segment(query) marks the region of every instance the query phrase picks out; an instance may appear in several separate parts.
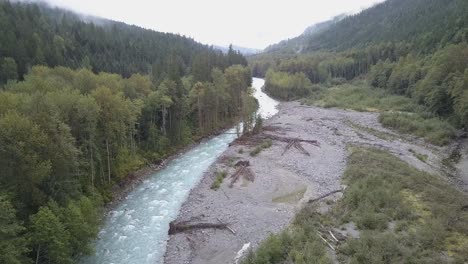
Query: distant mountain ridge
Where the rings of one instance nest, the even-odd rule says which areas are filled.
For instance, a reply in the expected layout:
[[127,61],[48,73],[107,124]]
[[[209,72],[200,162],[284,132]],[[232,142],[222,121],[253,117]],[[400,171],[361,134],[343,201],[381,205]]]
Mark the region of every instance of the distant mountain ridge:
[[[248,48],[240,46],[232,45],[233,50],[240,52],[241,54],[246,56],[249,55],[253,55],[258,53],[262,51],[261,49]],[[227,53],[229,49],[229,47],[221,46],[217,45],[213,45],[213,47],[220,50],[224,53]]]
[[102,18],[79,14],[65,9],[54,7],[44,2],[18,1],[0,1],[0,62],[5,58],[12,58],[14,62],[13,66],[17,69],[17,73],[20,78],[34,65],[40,64],[51,67],[62,66],[73,68],[85,67],[91,69],[95,72],[106,72],[117,73],[127,77],[134,73],[152,73],[159,76],[171,72],[181,74],[185,74],[196,55],[202,53],[211,53],[213,57],[222,56],[221,52],[187,37],[175,34],[161,32]]
[[279,51],[283,52],[298,53],[302,52],[307,43],[307,40],[313,36],[322,32],[326,30],[340,21],[347,17],[347,14],[341,14],[336,16],[329,20],[317,23],[306,28],[302,34],[294,38],[282,41],[278,43],[269,46],[265,48],[264,52],[274,52]]

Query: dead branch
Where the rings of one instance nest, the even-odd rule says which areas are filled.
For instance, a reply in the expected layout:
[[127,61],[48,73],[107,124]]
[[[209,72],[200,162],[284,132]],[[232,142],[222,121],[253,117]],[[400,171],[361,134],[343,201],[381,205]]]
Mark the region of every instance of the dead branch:
[[244,175],[245,179],[246,179],[251,182],[254,182],[255,176],[251,169],[250,168],[246,168],[244,172]]
[[335,248],[323,237],[322,236],[319,232],[318,235],[331,249],[335,251]]
[[240,160],[242,161],[238,161],[235,165],[235,167],[242,166],[250,166],[250,162],[248,160],[244,161]]
[[330,229],[329,231],[328,231],[332,238],[337,242],[339,242],[339,241],[331,231]]
[[309,200],[308,203],[313,203],[327,197],[336,193],[343,192],[343,189],[338,189],[340,190],[336,190],[323,195],[317,198]]
[[199,223],[193,224],[183,223],[179,223],[171,222],[169,225],[169,229],[168,234],[171,235],[179,233],[188,231],[194,229],[206,229],[210,228],[219,229],[228,229],[227,224],[223,223],[216,223],[218,224],[210,223]]
[[223,188],[220,188],[221,190],[229,201],[230,198],[226,193]]
[[261,142],[262,142],[267,139],[269,139],[286,143],[295,142],[312,144],[318,147],[320,147],[319,141],[315,140],[307,140],[299,138],[287,137],[278,136],[269,134],[262,133],[254,136],[243,136],[237,139],[233,142],[229,144],[229,146],[236,145],[254,146]]
[[235,165],[237,168],[236,172],[232,175],[231,176],[231,182],[229,186],[231,188],[233,187],[235,183],[239,180],[241,176],[243,176],[248,180],[252,182],[254,181],[254,173],[248,167],[250,166],[250,162],[248,161],[238,161]]
[[300,142],[296,141],[294,143],[294,147],[300,151],[304,154],[308,156],[310,156],[310,153],[304,149],[302,145],[301,146]]
[[[226,224],[226,228],[233,234],[236,235],[236,232],[228,226]],[[221,223],[223,223],[218,217],[217,220]]]
[[308,143],[319,147],[320,145],[318,141],[316,140],[307,140],[299,138],[286,137],[282,137],[271,135],[263,135],[265,139],[269,139],[287,143],[296,141],[302,143]]
[[234,185],[236,181],[237,182],[240,177],[243,173],[244,169],[245,171],[246,166],[240,166],[237,170],[231,177],[232,178],[231,182],[229,186],[231,189]]
[[286,152],[288,150],[292,147],[294,143],[291,141],[290,143],[289,141],[285,148],[282,154],[281,153],[282,157]]

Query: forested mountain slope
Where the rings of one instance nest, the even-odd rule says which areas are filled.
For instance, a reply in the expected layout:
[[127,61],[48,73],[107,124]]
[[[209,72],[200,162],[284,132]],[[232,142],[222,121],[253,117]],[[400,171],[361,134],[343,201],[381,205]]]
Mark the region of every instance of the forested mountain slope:
[[312,35],[303,34],[294,41],[288,41],[279,47],[283,49],[269,49],[265,51],[287,52],[299,43],[303,46],[302,53],[324,49],[335,51],[341,51],[352,48],[364,48],[369,45],[390,42],[402,42],[411,43],[414,47],[422,52],[427,52],[449,43],[459,43],[468,39],[468,33],[466,29],[468,22],[468,2],[463,0],[415,0],[411,1],[401,0],[390,0],[376,5],[357,14],[344,17],[338,17],[323,23],[327,27]]
[[[225,68],[228,62],[223,60],[221,52],[196,42],[192,39],[174,34],[158,32],[105,19],[90,17],[83,17],[72,12],[61,9],[49,7],[46,3],[37,4],[5,1],[0,1],[0,61],[3,65],[0,80],[4,82],[9,78],[17,77],[22,78],[31,66],[39,64],[46,65],[50,67],[63,66],[74,68],[86,67],[91,69],[95,72],[108,72],[117,73],[127,77],[134,73],[152,74],[159,77],[169,70],[170,65],[176,65],[183,76],[187,72],[196,54],[205,53],[218,68]],[[230,59],[232,64],[243,64],[247,63],[236,52]],[[5,62],[5,58],[12,58],[14,62]]]
[[[468,82],[468,2],[463,0],[417,0],[413,1],[387,0],[358,14],[347,17],[326,29],[303,40],[300,53],[290,51],[295,47],[286,45],[273,52],[265,52],[250,59],[254,75],[266,76],[266,89],[273,95],[286,100],[313,97],[313,101],[320,101],[327,97],[329,101],[326,105],[336,106],[340,94],[350,98],[350,91],[357,91],[361,94],[375,94],[372,90],[411,99],[413,105],[404,109],[418,114],[410,116],[394,116],[385,120],[386,125],[409,132],[422,131],[415,133],[421,136],[432,130],[438,130],[438,136],[431,136],[431,141],[440,144],[449,142],[454,135],[452,128],[441,133],[441,129],[430,128],[427,121],[426,128],[416,128],[410,124],[416,120],[422,121],[426,118],[440,118],[450,123],[457,128],[466,128],[468,124],[468,102],[467,98]],[[366,86],[347,90],[339,85],[366,78]],[[326,89],[337,86],[342,88],[343,93],[333,93],[338,89]],[[373,106],[359,106],[358,109],[377,108]],[[438,127],[450,127],[450,125],[442,123]]]
[[264,52],[270,53],[275,52],[286,53],[284,52],[291,53],[299,53],[303,51],[306,46],[309,39],[318,34],[326,30],[343,19],[348,15],[343,14],[335,17],[330,20],[318,23],[308,27],[301,35],[291,39],[281,41],[281,42],[271,45],[265,48]]
[[143,166],[160,161],[196,140],[243,120],[245,133],[251,128],[256,103],[250,92],[251,74],[244,57],[230,48],[226,54],[177,35],[161,33],[98,18],[83,20],[71,12],[35,4],[0,1],[0,263],[71,263],[92,251],[90,243],[97,235],[104,204],[112,199],[117,186],[123,187],[134,179],[133,172]]

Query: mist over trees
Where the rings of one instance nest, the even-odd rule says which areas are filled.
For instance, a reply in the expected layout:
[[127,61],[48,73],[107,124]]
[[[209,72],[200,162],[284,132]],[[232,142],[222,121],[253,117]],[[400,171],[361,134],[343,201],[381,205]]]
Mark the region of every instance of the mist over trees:
[[[310,83],[328,87],[358,78],[365,78],[372,87],[385,90],[392,94],[407,96],[423,107],[428,115],[445,118],[457,127],[468,128],[466,109],[468,105],[465,92],[468,88],[467,70],[468,64],[467,48],[468,44],[468,2],[460,0],[419,0],[415,1],[389,0],[352,16],[346,17],[316,34],[310,36],[304,35],[290,43],[286,42],[274,49],[258,55],[250,59],[253,76],[266,76],[266,90],[281,99],[288,100],[306,97],[321,89],[303,80],[298,90],[298,78],[307,77]],[[303,47],[298,51],[297,46]]]
[[[63,66],[74,68],[87,68],[96,73],[103,72],[116,73],[128,78],[135,73],[150,75],[157,81],[162,81],[171,71],[183,75],[188,73],[195,57],[200,55],[209,57],[209,64],[223,69],[230,65],[237,64],[247,65],[246,60],[241,54],[230,49],[226,59],[221,51],[196,42],[192,39],[174,34],[157,32],[118,22],[97,18],[84,18],[72,12],[61,9],[48,7],[45,3],[38,4],[4,1],[0,1],[0,81],[4,83],[9,79],[22,78],[33,65],[45,65],[50,67]],[[176,65],[178,69],[170,69]]]

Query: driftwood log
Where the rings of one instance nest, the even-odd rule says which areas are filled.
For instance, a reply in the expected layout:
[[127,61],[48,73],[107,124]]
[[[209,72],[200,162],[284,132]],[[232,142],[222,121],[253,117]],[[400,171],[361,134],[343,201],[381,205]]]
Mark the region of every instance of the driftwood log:
[[184,232],[195,229],[206,229],[210,228],[219,229],[229,229],[226,223],[194,223],[192,224],[184,222],[185,223],[179,223],[171,222],[169,225],[169,229],[168,234],[171,235]]
[[229,146],[236,145],[236,144],[240,145],[251,146],[256,145],[263,141],[268,139],[282,142],[290,144],[289,143],[291,142],[306,143],[314,145],[318,147],[320,146],[320,143],[316,140],[307,140],[299,138],[289,137],[279,136],[267,134],[263,133],[264,134],[260,134],[252,136],[245,136],[245,135],[237,139],[233,142],[229,144]]
[[313,203],[320,200],[332,195],[336,193],[343,192],[343,189],[338,189],[340,190],[335,190],[333,191],[323,195],[317,198],[309,200],[308,203]]

